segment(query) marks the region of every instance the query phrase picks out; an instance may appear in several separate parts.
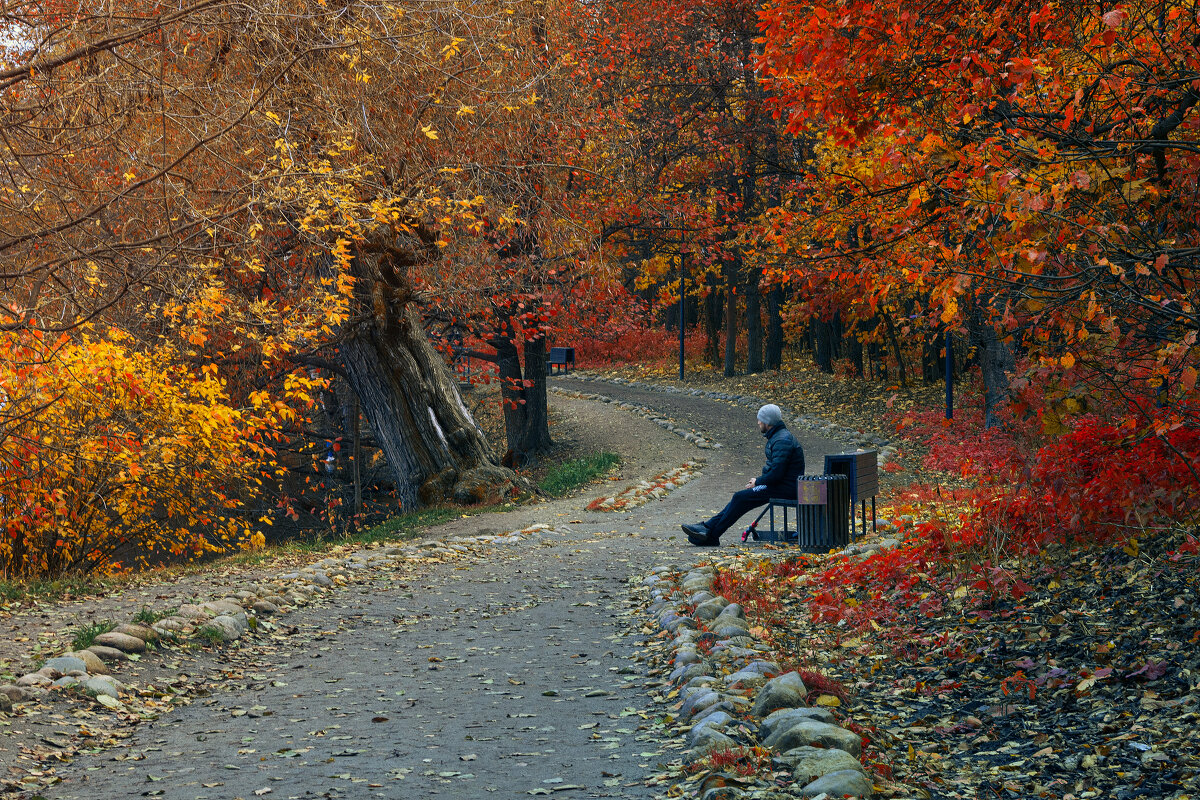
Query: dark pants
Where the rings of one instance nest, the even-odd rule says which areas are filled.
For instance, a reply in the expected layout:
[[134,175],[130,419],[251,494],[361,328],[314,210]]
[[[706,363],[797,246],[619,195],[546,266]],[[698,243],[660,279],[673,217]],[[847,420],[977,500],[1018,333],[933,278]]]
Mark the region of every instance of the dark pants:
[[756,492],[751,489],[744,489],[734,493],[728,504],[717,514],[705,523],[712,538],[717,538],[729,528],[742,516],[752,509],[766,505],[772,497],[794,499],[795,491],[790,493],[776,489],[768,489]]

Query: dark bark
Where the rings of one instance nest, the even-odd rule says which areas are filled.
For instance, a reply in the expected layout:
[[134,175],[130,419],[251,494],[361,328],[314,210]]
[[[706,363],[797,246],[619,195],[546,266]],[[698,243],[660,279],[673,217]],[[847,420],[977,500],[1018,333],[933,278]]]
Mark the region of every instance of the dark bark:
[[894,323],[889,315],[884,313],[883,318],[885,322],[885,331],[896,362],[899,381],[901,386],[907,387],[907,379],[905,363],[904,363],[902,350]]
[[404,309],[385,330],[370,324],[363,325],[338,349],[350,384],[356,393],[375,440],[381,448],[393,474],[401,508],[409,509],[449,499],[459,502],[481,502],[507,495],[520,484],[515,475],[496,465],[486,439],[469,414],[458,393],[457,384],[430,343],[411,309]]
[[704,319],[706,332],[705,355],[705,362],[711,366],[717,366],[719,354],[719,323],[721,308],[721,298],[719,293],[713,288],[706,297],[704,303]]
[[748,373],[758,373],[763,371],[763,337],[760,293],[757,284],[757,274],[745,288],[746,298],[747,344],[747,362],[746,369]]
[[777,370],[782,368],[783,331],[782,320],[783,292],[781,288],[777,286],[772,288],[768,294],[767,315],[767,331],[765,355],[765,365],[767,369]]
[[1000,427],[1003,423],[1001,412],[1010,400],[1010,376],[1015,368],[1015,358],[1010,339],[1002,335],[987,317],[983,309],[975,308],[969,316],[968,323],[971,342],[976,349],[984,386],[985,418],[985,428]]
[[856,332],[852,330],[846,338],[846,348],[847,355],[854,367],[856,376],[861,378],[864,374],[864,348]]
[[521,463],[526,463],[538,455],[550,449],[553,445],[548,426],[547,375],[547,356],[545,336],[524,342],[524,379],[531,384],[525,388],[524,422],[520,444]]
[[827,373],[833,373],[833,327],[831,323],[820,320],[813,320],[811,324],[815,341],[814,348],[815,362],[820,370]]
[[355,393],[375,441],[387,460],[402,509],[449,500],[461,503],[494,501],[520,490],[533,490],[528,481],[497,465],[488,442],[461,399],[455,378],[430,342],[412,306],[412,290],[404,270],[421,258],[436,257],[435,234],[427,233],[411,252],[399,249],[394,242],[378,242],[356,255],[354,263],[364,301],[374,313],[348,331],[337,352],[348,383]]

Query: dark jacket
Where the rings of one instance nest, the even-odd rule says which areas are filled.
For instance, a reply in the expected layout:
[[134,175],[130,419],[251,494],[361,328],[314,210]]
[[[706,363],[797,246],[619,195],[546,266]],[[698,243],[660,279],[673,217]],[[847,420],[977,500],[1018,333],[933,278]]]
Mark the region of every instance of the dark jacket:
[[804,474],[805,467],[803,450],[788,429],[781,423],[770,428],[763,434],[767,439],[765,447],[766,462],[761,475],[756,478],[755,485],[766,485],[771,496],[792,496],[796,491],[797,479]]

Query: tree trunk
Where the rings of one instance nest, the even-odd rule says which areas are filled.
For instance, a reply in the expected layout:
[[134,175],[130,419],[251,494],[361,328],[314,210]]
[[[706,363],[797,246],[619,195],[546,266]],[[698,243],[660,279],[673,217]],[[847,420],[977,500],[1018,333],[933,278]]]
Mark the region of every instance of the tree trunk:
[[413,310],[407,307],[389,317],[385,326],[366,322],[338,348],[349,383],[358,396],[375,441],[380,445],[393,474],[401,508],[409,509],[446,500],[464,503],[494,501],[528,488],[528,482],[496,464],[487,441],[462,402],[455,380],[427,339]]
[[782,355],[783,339],[782,316],[783,292],[781,287],[776,286],[771,289],[768,296],[767,332],[765,359],[765,365],[767,369],[777,370],[782,368]]
[[520,446],[520,463],[525,464],[533,457],[550,449],[553,445],[548,426],[547,375],[547,357],[545,336],[524,342],[524,372],[525,380],[533,384],[525,388],[525,417]]
[[748,349],[746,369],[748,373],[758,373],[763,371],[761,300],[757,282],[758,276],[754,275],[751,282],[747,284],[746,291],[747,349]]
[[707,364],[715,367],[718,362],[719,348],[718,344],[719,340],[720,294],[712,289],[704,299],[704,317],[706,330],[705,359]]
[[1002,426],[1003,422],[999,412],[1008,403],[1010,394],[1010,375],[1015,368],[1015,359],[1010,342],[1001,336],[994,325],[984,315],[981,309],[975,308],[969,316],[968,323],[972,343],[977,349],[984,387],[985,417],[985,429]]
[[522,447],[521,439],[525,421],[525,413],[524,406],[526,398],[519,352],[513,342],[514,333],[510,323],[507,330],[498,332],[488,341],[497,351],[496,361],[501,390],[502,410],[505,428],[507,450],[502,459],[502,463],[511,467],[519,464]]
[[737,316],[736,312],[737,306],[735,290],[735,280],[731,269],[726,275],[725,300],[725,332],[726,338],[724,352],[724,368],[723,373],[725,377],[733,377],[736,373]]
[[894,324],[889,314],[884,311],[883,316],[885,323],[887,337],[892,349],[897,365],[897,369],[900,385],[906,387],[907,383],[906,371],[902,351]]
[[816,365],[822,372],[833,373],[833,327],[832,323],[819,320],[813,320],[812,327],[815,340],[814,347]]

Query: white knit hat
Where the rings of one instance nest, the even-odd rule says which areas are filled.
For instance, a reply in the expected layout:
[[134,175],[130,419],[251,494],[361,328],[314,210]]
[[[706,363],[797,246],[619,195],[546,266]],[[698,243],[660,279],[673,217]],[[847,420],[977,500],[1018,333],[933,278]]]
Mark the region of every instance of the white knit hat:
[[769,426],[773,426],[782,422],[782,416],[780,408],[774,404],[768,404],[761,407],[757,413],[757,420],[760,422]]

